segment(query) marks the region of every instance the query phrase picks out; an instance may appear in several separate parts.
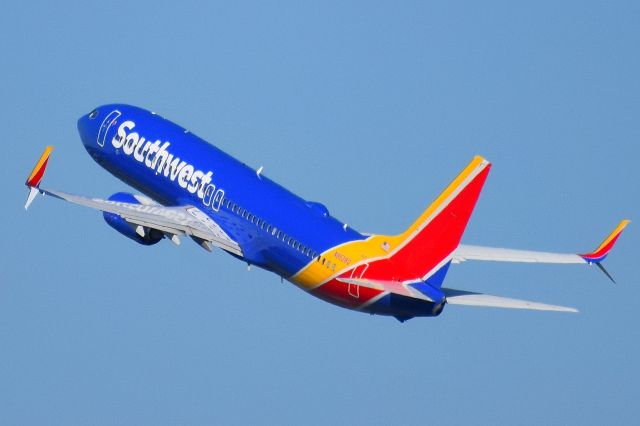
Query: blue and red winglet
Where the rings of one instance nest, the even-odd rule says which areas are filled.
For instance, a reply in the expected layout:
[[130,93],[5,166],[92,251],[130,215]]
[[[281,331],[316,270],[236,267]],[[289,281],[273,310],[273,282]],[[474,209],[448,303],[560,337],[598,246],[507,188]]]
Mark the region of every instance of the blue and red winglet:
[[592,252],[583,254],[578,254],[589,264],[596,264],[599,268],[611,281],[615,283],[615,281],[612,277],[602,265],[601,263],[606,257],[612,249],[623,230],[631,222],[628,220],[622,220],[612,233],[607,236],[603,242],[599,245],[597,249]]
[[612,233],[608,235],[606,239],[599,245],[597,249],[592,252],[579,255],[588,263],[599,263],[604,260],[611,250],[624,229],[630,222],[629,220],[622,220]]
[[30,189],[30,192],[27,201],[25,205],[25,211],[32,202],[39,191],[38,187],[44,175],[53,146],[47,146],[32,171],[25,183]]

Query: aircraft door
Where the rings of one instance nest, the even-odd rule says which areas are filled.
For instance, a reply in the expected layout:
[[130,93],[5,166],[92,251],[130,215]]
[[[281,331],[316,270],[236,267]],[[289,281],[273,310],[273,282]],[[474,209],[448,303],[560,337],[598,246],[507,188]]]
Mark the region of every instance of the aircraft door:
[[116,121],[121,115],[120,111],[114,110],[106,116],[101,125],[98,134],[97,139],[97,143],[100,147],[104,147],[105,140],[108,132],[110,128]]
[[[363,277],[365,272],[368,268],[369,264],[365,263],[354,268],[351,272],[350,279],[359,279]],[[348,283],[348,291],[349,295],[355,298],[359,298],[359,290],[360,286],[356,284],[352,283]]]

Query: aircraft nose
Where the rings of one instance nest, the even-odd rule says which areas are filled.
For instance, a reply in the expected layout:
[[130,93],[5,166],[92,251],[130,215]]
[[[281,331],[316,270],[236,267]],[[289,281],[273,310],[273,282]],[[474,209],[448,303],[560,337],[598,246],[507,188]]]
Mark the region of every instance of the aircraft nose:
[[77,123],[78,132],[79,132],[82,143],[87,147],[91,146],[92,142],[95,142],[96,138],[96,132],[98,125],[99,110],[95,109],[88,114],[87,114],[80,117]]

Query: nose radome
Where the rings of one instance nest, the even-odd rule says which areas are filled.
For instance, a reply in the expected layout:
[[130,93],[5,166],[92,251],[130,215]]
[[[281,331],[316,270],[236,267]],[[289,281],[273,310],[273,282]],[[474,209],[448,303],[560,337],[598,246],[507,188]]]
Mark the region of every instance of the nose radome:
[[78,131],[82,142],[85,147],[89,147],[90,145],[95,144],[97,133],[97,129],[99,124],[100,112],[95,108],[93,111],[80,117],[77,123]]

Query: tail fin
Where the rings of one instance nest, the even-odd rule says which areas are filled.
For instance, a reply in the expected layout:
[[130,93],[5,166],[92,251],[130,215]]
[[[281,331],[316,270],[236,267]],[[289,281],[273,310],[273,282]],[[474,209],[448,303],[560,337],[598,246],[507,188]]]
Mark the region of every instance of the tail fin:
[[25,205],[25,211],[33,201],[38,192],[39,192],[38,187],[44,175],[48,162],[50,154],[53,149],[53,146],[47,146],[32,171],[30,175],[27,179],[25,183],[30,189],[27,201]]
[[[474,208],[491,166],[489,162],[477,155],[467,166],[407,230],[397,237],[400,242],[388,262],[392,263],[393,279],[398,281],[415,280],[425,281],[436,287],[440,287],[445,276],[454,251],[458,246],[469,219]],[[372,263],[365,275],[378,278],[383,273],[382,268],[389,270],[387,265]]]

